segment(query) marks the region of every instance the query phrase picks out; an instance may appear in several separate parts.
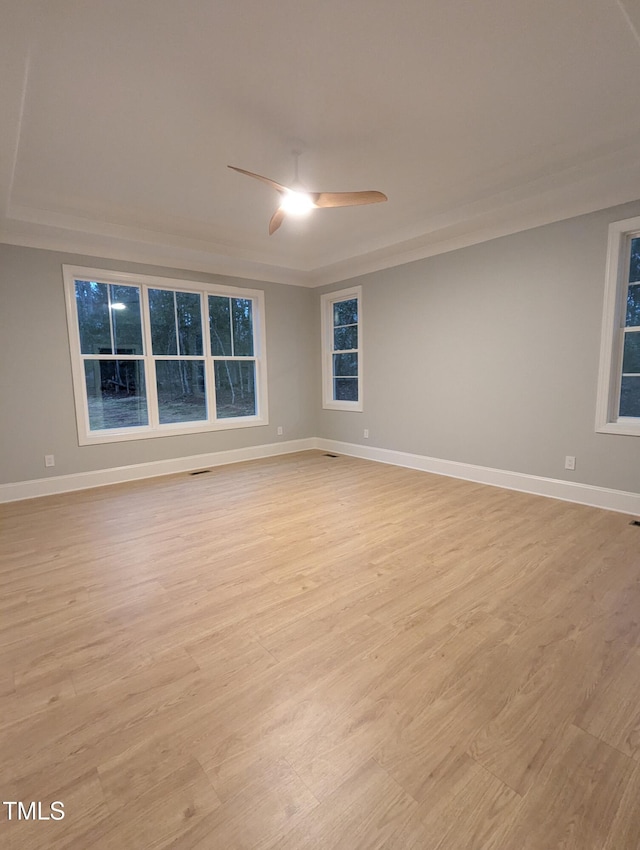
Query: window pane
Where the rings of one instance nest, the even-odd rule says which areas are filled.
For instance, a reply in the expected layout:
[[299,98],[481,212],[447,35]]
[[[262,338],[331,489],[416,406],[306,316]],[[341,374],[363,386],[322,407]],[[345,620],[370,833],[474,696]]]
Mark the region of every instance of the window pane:
[[110,285],[111,313],[115,350],[114,354],[143,354],[142,332],[140,306],[140,290],[136,287]]
[[622,371],[625,373],[640,373],[640,332],[625,333],[623,364]]
[[333,324],[336,326],[354,324],[358,322],[357,298],[351,299],[334,303],[333,309],[334,319]]
[[640,417],[640,376],[622,377],[620,407],[619,416]]
[[76,280],[75,285],[75,293],[80,335],[80,341],[81,353],[88,354],[113,353],[109,317],[107,285],[94,282]]
[[179,335],[179,354],[186,356],[198,356],[203,354],[202,339],[201,304],[200,296],[195,293],[176,292],[176,299]]
[[333,355],[333,376],[357,376],[358,372],[358,357],[357,353],[351,353],[349,354],[337,354]]
[[631,282],[640,281],[640,237],[631,239],[631,247],[630,268],[629,281]]
[[206,420],[207,414],[204,373],[204,361],[167,361],[157,360],[156,365],[156,381],[158,396],[160,424]]
[[254,352],[253,343],[252,308],[252,303],[250,299],[232,299],[233,330],[234,342],[234,350],[233,352],[235,356],[253,356]]
[[177,355],[176,326],[174,292],[169,290],[150,289],[148,293],[149,297],[149,304],[153,355]]
[[351,326],[343,327],[334,329],[334,350],[341,350],[356,349],[358,346],[358,325],[353,325]]
[[215,296],[209,296],[209,318],[212,354],[215,356],[232,356],[231,337],[230,298]]
[[628,289],[627,298],[626,327],[640,326],[640,284],[635,285],[630,285]]
[[84,364],[85,368],[85,377],[91,430],[143,426],[148,425],[148,420],[143,361],[139,360],[86,360]]
[[255,361],[218,360],[214,362],[216,395],[216,409],[218,418],[226,418],[256,415],[255,374]]
[[341,378],[334,378],[334,399],[340,401],[340,400],[349,401],[358,401],[358,385],[357,378],[339,377]]

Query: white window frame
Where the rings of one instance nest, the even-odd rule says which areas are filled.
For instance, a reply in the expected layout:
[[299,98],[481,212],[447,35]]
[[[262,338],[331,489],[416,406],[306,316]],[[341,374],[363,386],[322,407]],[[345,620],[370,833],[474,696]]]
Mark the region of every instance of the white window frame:
[[[347,289],[326,293],[321,296],[321,323],[323,408],[327,409],[349,411],[363,411],[363,324],[362,301],[362,286],[357,286]],[[353,299],[358,299],[358,348],[353,350],[358,356],[358,374],[357,378],[358,400],[354,401],[335,400],[333,396],[333,305],[337,302]]]
[[612,223],[609,227],[609,233],[599,372],[596,423],[596,431],[602,433],[640,436],[640,417],[620,417],[619,413],[626,311],[626,300],[629,281],[630,247],[632,238],[640,237],[640,216]]
[[[268,409],[264,294],[262,291],[207,283],[67,265],[63,265],[63,274],[78,437],[81,446],[268,425]],[[153,363],[156,358],[151,352],[151,343],[148,300],[145,293],[149,288],[198,293],[204,305],[209,295],[236,298],[251,299],[254,340],[254,356],[245,358],[214,356],[211,350],[210,335],[206,317],[209,313],[203,312],[203,356],[189,359],[203,359],[205,363],[205,380],[209,418],[205,421],[160,424]],[[100,283],[139,287],[141,292],[141,320],[145,354],[133,359],[143,359],[149,424],[144,426],[90,430],[88,405],[75,292],[75,280],[88,280]],[[256,415],[242,417],[216,418],[214,375],[214,363],[216,359],[255,360]],[[160,359],[177,360],[183,358],[168,356]],[[121,359],[128,359],[124,354]]]

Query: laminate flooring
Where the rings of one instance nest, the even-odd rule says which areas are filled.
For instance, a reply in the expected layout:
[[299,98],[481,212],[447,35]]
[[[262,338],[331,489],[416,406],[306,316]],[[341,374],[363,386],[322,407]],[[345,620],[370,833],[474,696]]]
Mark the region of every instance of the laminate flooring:
[[[282,457],[0,506],[0,846],[9,850],[308,850],[637,850],[640,846],[640,530],[624,515],[341,456],[310,452]],[[9,802],[40,803],[44,819],[55,800],[64,804],[64,819],[20,820]]]

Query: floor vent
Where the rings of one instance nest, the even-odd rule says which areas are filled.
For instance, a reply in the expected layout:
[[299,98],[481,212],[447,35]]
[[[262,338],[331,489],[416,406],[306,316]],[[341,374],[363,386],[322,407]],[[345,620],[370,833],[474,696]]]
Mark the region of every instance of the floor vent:
[[210,469],[205,469],[203,470],[196,471],[189,473],[192,477],[193,476],[199,475],[207,473],[211,471]]
[[634,520],[630,522],[630,525],[640,527],[640,520]]
[[324,455],[325,457],[336,458],[339,456],[335,454],[325,453]]

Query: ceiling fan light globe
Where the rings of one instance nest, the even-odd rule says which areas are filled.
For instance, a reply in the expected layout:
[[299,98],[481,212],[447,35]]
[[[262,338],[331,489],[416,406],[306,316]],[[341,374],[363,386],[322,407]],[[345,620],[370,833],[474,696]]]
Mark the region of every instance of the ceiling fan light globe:
[[302,192],[289,190],[283,194],[280,209],[288,214],[296,216],[303,216],[308,214],[316,206],[309,194]]

